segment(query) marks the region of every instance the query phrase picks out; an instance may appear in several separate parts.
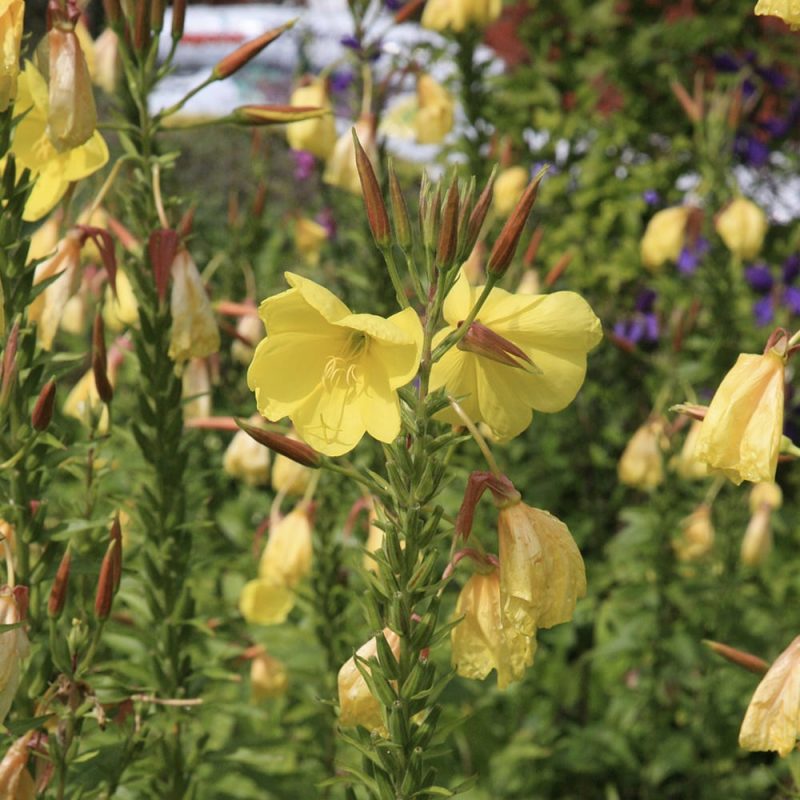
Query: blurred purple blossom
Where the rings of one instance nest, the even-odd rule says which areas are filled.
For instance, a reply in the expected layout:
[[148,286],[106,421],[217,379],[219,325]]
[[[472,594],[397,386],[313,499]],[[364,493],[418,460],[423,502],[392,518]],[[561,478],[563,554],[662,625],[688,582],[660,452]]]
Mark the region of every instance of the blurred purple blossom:
[[735,138],[734,151],[741,159],[743,163],[757,168],[764,166],[768,162],[770,154],[770,149],[768,145],[753,136],[739,135]]
[[634,312],[629,318],[618,320],[614,326],[614,332],[617,337],[628,342],[633,345],[644,344],[652,344],[658,341],[660,333],[660,327],[658,317],[653,309],[658,295],[653,289],[645,288],[638,292],[635,303]]
[[753,305],[753,314],[758,325],[765,326],[771,323],[774,318],[774,305],[773,298],[768,295],[757,300]]
[[657,294],[653,289],[645,288],[638,293],[635,305],[635,311],[645,313],[652,311],[655,301],[657,298]]
[[698,237],[693,244],[688,244],[682,248],[681,252],[677,260],[677,265],[680,272],[685,275],[693,275],[702,260],[711,247],[708,240],[703,237]]
[[784,306],[790,310],[792,314],[800,315],[800,291],[797,287],[789,286],[784,290],[782,301]]
[[767,265],[763,264],[755,264],[748,267],[744,270],[746,280],[753,290],[761,294],[766,294],[771,290],[774,284],[774,280],[770,269]]
[[652,189],[647,189],[642,193],[642,197],[646,204],[651,206],[658,205],[661,201],[660,195],[656,190]]
[[353,81],[353,75],[351,71],[347,70],[339,70],[332,73],[330,77],[330,87],[333,92],[337,93],[345,91],[349,88]]
[[384,0],[384,3],[387,8],[392,11],[396,11],[403,7],[405,0]]
[[292,154],[295,164],[294,176],[297,181],[306,181],[313,173],[315,165],[315,158],[311,152],[303,150],[293,150]]
[[326,229],[328,237],[328,239],[335,239],[337,232],[337,225],[333,211],[329,208],[325,208],[316,215],[316,221]]
[[356,36],[352,35],[348,35],[341,37],[340,42],[341,45],[349,49],[360,51],[362,47],[361,41]]
[[793,283],[794,281],[800,273],[800,254],[794,254],[785,259],[782,269],[784,283],[788,285]]

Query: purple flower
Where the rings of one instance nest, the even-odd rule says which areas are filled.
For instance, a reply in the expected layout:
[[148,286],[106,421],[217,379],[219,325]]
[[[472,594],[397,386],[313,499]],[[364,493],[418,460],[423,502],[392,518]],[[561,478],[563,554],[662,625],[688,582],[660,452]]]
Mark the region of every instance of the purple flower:
[[772,288],[774,284],[774,280],[771,272],[769,268],[766,264],[756,264],[746,268],[744,272],[745,278],[750,286],[757,292],[764,294],[768,293]]
[[783,305],[796,315],[800,315],[800,290],[796,287],[791,286],[786,288],[783,294],[782,301]]
[[293,150],[292,154],[295,164],[294,176],[297,181],[306,181],[313,173],[315,162],[315,157],[310,152],[302,150]]
[[405,0],[384,0],[384,3],[387,8],[392,11],[395,11],[399,9],[405,4]]
[[770,149],[767,144],[752,136],[737,136],[734,145],[734,150],[744,163],[757,168],[763,166],[768,162],[770,154]]
[[779,90],[783,89],[787,85],[788,81],[785,75],[779,69],[768,67],[756,67],[756,71],[759,76],[774,89]]
[[765,326],[771,323],[774,318],[774,307],[772,297],[768,295],[756,301],[753,305],[753,314],[758,325]]
[[640,291],[636,298],[635,307],[635,311],[646,313],[652,311],[655,301],[657,298],[657,293],[651,289],[647,288]]
[[741,64],[739,60],[734,55],[727,53],[723,53],[713,57],[714,66],[721,72],[725,72],[734,73],[739,71]]
[[783,272],[783,280],[786,285],[792,284],[800,272],[800,254],[793,254],[787,258],[784,262],[782,270]]
[[684,246],[681,251],[677,260],[677,265],[680,272],[685,275],[690,275],[694,273],[705,255],[710,248],[709,242],[703,237],[698,237],[693,244]]
[[349,49],[360,51],[362,47],[361,41],[356,37],[352,35],[346,35],[340,39],[340,44],[345,47]]
[[330,86],[332,91],[336,93],[343,92],[349,88],[353,81],[353,75],[351,71],[347,70],[340,70],[333,73],[330,77]]
[[646,204],[652,206],[658,205],[661,201],[660,195],[656,190],[652,189],[647,189],[642,193],[642,197]]
[[331,240],[335,238],[337,233],[337,227],[335,218],[332,209],[326,208],[319,212],[316,217],[316,221],[326,229],[328,237]]
[[645,338],[649,341],[654,342],[658,340],[660,330],[658,318],[655,313],[650,312],[644,315],[645,333]]

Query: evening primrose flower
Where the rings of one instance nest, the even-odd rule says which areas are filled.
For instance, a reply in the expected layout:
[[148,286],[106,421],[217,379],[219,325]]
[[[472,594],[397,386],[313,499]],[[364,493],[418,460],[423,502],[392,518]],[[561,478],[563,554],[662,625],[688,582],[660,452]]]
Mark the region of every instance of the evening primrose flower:
[[748,707],[739,734],[739,745],[747,751],[776,751],[782,757],[789,755],[795,748],[800,726],[800,636],[797,636],[775,661],[759,683]]
[[[271,479],[273,490],[285,494],[304,495],[313,474],[311,469],[277,452],[273,463]],[[287,438],[293,441],[300,441],[293,429],[289,433]]]
[[[285,128],[289,145],[293,150],[310,152],[315,156],[324,160],[330,157],[337,140],[334,115],[333,113],[293,123]],[[295,89],[290,97],[290,105],[301,107],[316,107],[330,109],[331,105],[326,86],[326,79],[319,78]]]
[[266,651],[262,651],[252,659],[250,675],[251,687],[251,694],[254,701],[258,702],[283,695],[287,690],[289,681],[286,666],[282,661],[269,655]]
[[[263,485],[269,483],[270,471],[270,453],[269,449],[253,439],[243,430],[239,430],[234,436],[224,454],[223,459],[223,468],[225,472],[251,486]],[[250,419],[251,424],[258,424],[259,420],[258,414]]]
[[497,214],[502,217],[508,215],[513,211],[530,181],[530,174],[523,166],[512,166],[502,171],[498,174],[493,187],[493,207]]
[[785,358],[773,348],[763,355],[741,354],[716,391],[702,424],[695,451],[697,458],[714,470],[720,471],[737,485],[746,480],[754,482],[774,480],[782,436],[784,405],[784,382]]
[[768,226],[768,221],[764,212],[754,202],[742,197],[734,199],[717,217],[715,224],[716,229],[726,246],[733,254],[743,259],[752,259],[756,257],[761,249]]
[[483,680],[494,668],[497,672],[497,688],[504,689],[512,682],[521,680],[526,667],[532,664],[537,641],[518,630],[503,618],[499,575],[496,569],[487,574],[474,573],[460,591],[456,607],[456,618],[463,617],[451,631],[452,662],[458,674],[466,678]]
[[618,477],[620,482],[631,487],[646,490],[652,490],[663,482],[664,476],[662,451],[664,424],[664,420],[660,418],[650,419],[636,431],[628,443],[618,463]]
[[276,420],[289,415],[302,441],[324,455],[336,456],[353,450],[366,431],[380,442],[392,442],[400,433],[400,414],[397,390],[413,378],[419,365],[423,334],[420,321],[415,311],[408,308],[386,319],[372,314],[356,314],[324,287],[292,273],[285,273],[290,289],[264,301],[259,310],[268,335],[258,346],[248,373],[248,385],[255,392],[258,409],[265,418]]
[[16,96],[19,71],[20,52],[25,4],[22,0],[0,0],[0,111],[5,111]]
[[316,266],[319,262],[322,246],[328,237],[328,231],[325,227],[314,220],[304,217],[300,217],[295,221],[294,230],[295,247],[308,266]]
[[775,16],[781,19],[794,30],[800,27],[800,7],[795,0],[758,0],[754,12],[757,15],[762,15]]
[[[362,187],[356,163],[355,148],[351,129],[348,128],[338,139],[327,161],[322,180],[326,183],[357,195],[362,195]],[[371,117],[364,115],[354,125],[358,139],[372,164],[377,164],[377,149],[374,122]]]
[[135,326],[138,322],[138,304],[131,283],[124,270],[117,268],[115,281],[116,293],[107,285],[105,291],[105,295],[102,312],[104,323],[109,330],[118,333],[130,326]]
[[17,97],[14,106],[15,118],[24,115],[16,125],[11,147],[19,166],[30,170],[34,183],[22,216],[25,221],[35,221],[45,216],[62,198],[71,182],[82,179],[102,168],[108,160],[109,154],[105,141],[96,129],[83,144],[59,151],[48,136],[49,99],[47,82],[30,62],[26,62],[25,67],[19,77]]
[[[108,408],[101,399],[97,390],[93,369],[88,369],[71,390],[64,401],[63,413],[78,420],[88,427],[96,426],[97,434],[104,435],[108,432],[109,424],[109,415]],[[113,386],[115,379],[115,370],[109,370],[109,378]]]
[[651,270],[656,270],[668,261],[676,261],[680,255],[684,245],[686,227],[691,209],[685,205],[662,210],[653,215],[648,224],[640,244],[641,259],[645,267]]
[[427,0],[421,21],[423,27],[437,31],[451,30],[455,32],[461,32],[470,26],[483,27],[488,25],[499,17],[502,11],[502,0]]
[[[468,350],[470,334],[456,347],[451,348],[434,364],[431,374],[431,390],[445,386],[449,394],[457,397],[462,408],[473,421],[486,423],[495,439],[507,442],[530,425],[533,410],[548,412],[560,411],[574,399],[585,377],[587,353],[596,346],[602,337],[601,324],[585,300],[574,292],[558,292],[548,295],[516,295],[494,287],[473,324],[477,340],[500,341],[510,358],[501,361],[489,354]],[[444,316],[449,325],[434,337],[434,347],[455,330],[466,317],[483,290],[483,286],[471,287],[463,270],[444,304]],[[462,424],[458,415],[450,408],[439,414],[443,420],[455,425]]]
[[427,74],[420,74],[417,83],[417,93],[418,111],[414,121],[416,139],[419,143],[428,144],[439,144],[452,129],[454,117],[454,101],[452,95],[437,81]]
[[711,506],[706,503],[702,503],[687,517],[680,523],[681,535],[673,544],[677,558],[682,561],[690,561],[699,559],[706,555],[713,547],[715,532],[711,515]]

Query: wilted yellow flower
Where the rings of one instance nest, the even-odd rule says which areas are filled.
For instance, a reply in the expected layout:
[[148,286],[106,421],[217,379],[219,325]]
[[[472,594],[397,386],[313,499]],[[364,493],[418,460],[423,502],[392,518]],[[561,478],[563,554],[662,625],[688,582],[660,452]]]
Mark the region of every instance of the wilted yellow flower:
[[255,352],[256,343],[262,339],[265,333],[263,324],[254,307],[252,313],[243,314],[238,320],[236,330],[238,335],[251,344],[247,344],[239,338],[235,339],[231,348],[231,354],[236,361],[245,365],[249,365]]
[[507,216],[513,211],[530,181],[530,175],[528,170],[521,166],[514,166],[503,170],[498,174],[493,187],[493,208],[499,216]]
[[59,214],[55,214],[51,216],[35,230],[31,238],[30,245],[28,252],[28,262],[29,264],[53,255],[60,240],[60,223]]
[[795,749],[797,737],[800,730],[800,636],[795,638],[774,662],[757,687],[748,707],[739,733],[739,746],[751,751],[777,751],[781,757],[785,757]]
[[[0,633],[0,725],[4,722],[12,703],[20,681],[22,660],[27,657],[29,649],[29,642],[23,626]],[[10,625],[20,622],[22,618],[15,591],[6,585],[0,588],[0,625]]]
[[415,133],[417,141],[424,144],[439,144],[451,130],[453,126],[454,114],[454,101],[452,95],[439,83],[426,73],[419,75],[417,83],[417,93],[418,111],[415,118]]
[[23,736],[15,740],[6,752],[0,764],[0,796],[6,800],[35,800],[36,794],[34,781],[26,767],[30,754],[30,741],[34,735],[34,731],[30,731]]
[[[450,349],[431,369],[431,390],[445,386],[448,393],[458,398],[463,409],[473,421],[487,423],[497,441],[507,441],[523,431],[531,423],[532,411],[553,412],[561,410],[574,399],[585,377],[587,354],[602,338],[601,324],[585,300],[575,292],[558,292],[548,295],[516,295],[494,287],[479,314],[474,328],[491,339],[502,337],[508,352],[521,351],[515,360],[517,367],[462,348],[465,343]],[[465,319],[483,290],[482,286],[471,288],[463,270],[446,299],[443,311],[449,326],[435,335],[434,348]],[[443,420],[455,425],[462,424],[457,414],[449,408],[439,414]]]
[[451,631],[452,662],[458,674],[466,678],[483,680],[494,668],[497,672],[497,688],[504,689],[512,682],[522,679],[526,667],[532,664],[536,646],[535,639],[520,632],[502,616],[500,579],[497,569],[488,574],[475,573],[465,584],[458,597],[455,617],[464,617]]
[[[263,485],[268,483],[270,474],[270,452],[268,448],[252,439],[245,431],[239,430],[234,436],[226,450],[223,457],[223,467],[225,472],[251,486]],[[259,415],[254,415],[250,422],[257,425],[260,420]]]
[[713,547],[715,532],[711,515],[711,508],[707,503],[702,503],[686,518],[681,523],[681,537],[672,543],[678,559],[684,561],[696,560],[706,555]]
[[[358,195],[363,194],[356,164],[354,144],[351,131],[349,127],[336,142],[332,152],[328,158],[323,175],[323,182]],[[373,119],[366,117],[361,117],[355,124],[356,135],[374,168],[378,160]]]
[[5,111],[16,96],[19,71],[20,51],[25,3],[21,0],[0,0],[0,111]]
[[641,490],[650,490],[661,484],[664,478],[662,447],[664,436],[664,420],[660,418],[650,419],[636,431],[628,443],[618,463],[618,478],[621,483]]
[[741,354],[716,391],[703,421],[695,452],[698,459],[724,474],[737,485],[746,480],[754,482],[774,480],[782,434],[784,406],[784,357],[773,349],[762,355]]
[[[109,414],[107,406],[102,402],[97,390],[93,371],[89,369],[79,380],[71,390],[64,401],[63,413],[78,420],[89,428],[96,422],[97,434],[104,435],[108,432],[109,424]],[[107,375],[113,386],[115,380],[115,372],[112,368]]]
[[[337,140],[334,115],[333,113],[293,123],[286,127],[287,140],[291,149],[308,151],[318,158],[325,160],[331,156]],[[290,105],[300,107],[317,107],[330,109],[331,105],[326,86],[326,80],[319,78],[294,90],[290,99]]]
[[800,28],[800,7],[797,3],[797,0],[758,0],[754,12],[757,15],[766,15],[779,17],[781,19],[794,30]]
[[263,417],[274,420],[289,416],[302,440],[319,452],[332,457],[353,450],[366,431],[378,441],[392,442],[400,433],[400,416],[397,389],[409,382],[416,373],[420,359],[423,334],[419,318],[413,309],[408,308],[386,319],[372,314],[354,314],[332,293],[320,285],[291,273],[286,273],[286,280],[292,288],[264,301],[258,309],[267,331],[267,337],[258,346],[248,373],[248,386],[255,391],[258,408]]
[[[342,726],[353,726],[360,725],[371,731],[385,731],[380,702],[371,693],[353,658],[350,658],[341,668],[338,674],[338,688],[340,712],[339,721]],[[377,658],[377,640],[373,637],[355,652],[358,657],[368,661]],[[383,634],[394,656],[399,659],[400,641],[399,636],[386,627]],[[370,667],[362,664],[361,667],[371,672]]]
[[103,30],[94,43],[95,66],[92,75],[93,82],[109,94],[113,94],[116,90],[121,76],[121,60],[119,52],[119,40],[117,34],[109,27]]
[[124,270],[118,268],[115,281],[116,291],[116,296],[110,286],[106,286],[102,313],[105,324],[108,329],[116,333],[120,332],[126,328],[137,325],[138,321],[138,306],[131,283]]
[[87,302],[88,286],[84,280],[81,284],[77,292],[71,296],[62,309],[60,324],[60,329],[70,334],[77,335],[83,333],[86,328],[88,313],[88,304]]
[[749,506],[751,513],[754,513],[763,506],[767,506],[772,510],[776,509],[781,507],[783,497],[781,488],[777,483],[770,481],[755,484],[750,492],[749,501]]
[[500,16],[502,9],[502,0],[427,0],[421,21],[423,26],[432,30],[441,31],[448,29],[456,32],[460,32],[471,26],[484,27],[488,25]]
[[734,200],[717,216],[715,226],[718,233],[729,250],[742,259],[751,259],[756,257],[761,249],[768,226],[768,221],[764,212],[754,202],[742,197]]
[[320,253],[322,246],[328,238],[327,228],[315,221],[305,217],[300,217],[295,221],[294,230],[295,246],[297,250],[309,266],[315,266],[319,263]]
[[76,147],[59,151],[48,136],[49,101],[47,84],[42,76],[30,62],[26,62],[25,67],[19,77],[17,98],[14,105],[14,116],[26,115],[18,121],[10,147],[20,167],[29,169],[35,182],[25,207],[23,218],[27,221],[34,221],[46,215],[61,199],[71,182],[87,177],[102,167],[108,160],[109,154],[104,140],[96,129],[83,144]]
[[181,376],[182,382],[182,401],[183,417],[185,421],[195,419],[209,417],[212,413],[212,392],[210,371],[206,359],[202,358],[192,358],[186,364]]
[[742,541],[740,551],[740,559],[743,564],[751,567],[755,567],[763,563],[769,555],[772,549],[773,541],[771,519],[772,511],[782,505],[782,492],[779,486],[773,482],[764,482],[755,484],[750,494],[749,501],[751,516]]
[[693,420],[691,424],[680,453],[672,460],[671,465],[681,478],[688,480],[706,478],[709,474],[708,465],[697,459],[695,450],[700,433],[702,423],[698,420]]
[[653,215],[648,224],[640,244],[641,259],[645,267],[651,270],[655,270],[662,266],[666,261],[677,261],[684,244],[686,226],[690,212],[690,207],[680,206],[662,210]]
[[585,595],[587,587],[583,559],[566,525],[548,512],[517,502],[500,509],[498,525],[500,576],[500,592],[504,619],[527,636],[533,636],[537,628],[548,628],[569,621],[573,615],[577,599]]
[[[311,469],[281,454],[276,454],[273,464],[272,473],[272,486],[276,491],[285,494],[304,495],[313,474]],[[288,433],[288,438],[294,441],[301,441],[293,430]]]
[[254,701],[258,702],[283,695],[288,687],[288,675],[285,664],[280,660],[269,655],[266,651],[262,651],[251,660],[250,680],[251,684],[251,694]]
[[203,358],[218,351],[220,343],[219,332],[212,308],[201,277],[194,262],[186,249],[182,247],[176,255],[171,268],[173,280],[170,301],[172,324],[169,351],[169,357],[180,365],[192,357]]

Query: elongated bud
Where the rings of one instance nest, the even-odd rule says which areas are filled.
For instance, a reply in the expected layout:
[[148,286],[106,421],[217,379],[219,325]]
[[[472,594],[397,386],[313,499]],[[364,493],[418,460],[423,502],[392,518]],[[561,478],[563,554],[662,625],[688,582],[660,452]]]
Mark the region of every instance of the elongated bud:
[[52,420],[56,390],[56,385],[55,381],[50,379],[41,390],[33,409],[31,416],[32,427],[38,431],[42,431],[46,430]]
[[434,191],[429,194],[426,199],[424,216],[422,219],[423,242],[427,250],[433,251],[436,243],[436,234],[438,230],[441,210],[441,188],[437,185]]
[[749,671],[760,675],[766,673],[769,668],[769,664],[762,659],[749,653],[712,640],[703,640],[703,643],[714,652],[731,662]]
[[354,144],[356,165],[361,184],[364,202],[371,231],[376,244],[380,248],[384,248],[389,246],[391,242],[391,231],[387,211],[373,167],[357,136],[355,128],[352,128],[352,135]]
[[465,189],[460,193],[458,223],[457,249],[456,260],[460,263],[471,254],[466,252],[466,248],[469,224],[469,219],[472,212],[476,185],[474,176],[472,176],[469,181]]
[[102,310],[98,310],[95,316],[92,339],[92,368],[95,384],[99,397],[104,403],[109,404],[113,398],[113,388],[109,380],[108,371],[104,324]]
[[261,178],[258,183],[251,210],[251,216],[258,218],[263,214],[267,195],[267,187],[266,182]]
[[393,166],[390,161],[389,168],[389,179],[390,201],[396,241],[400,248],[405,251],[410,249],[412,245],[411,230],[408,209],[401,187]]
[[456,255],[456,248],[458,236],[459,195],[457,181],[453,180],[445,199],[444,208],[439,229],[439,236],[437,245],[436,264],[439,269],[445,269],[452,265]]
[[109,536],[110,542],[115,545],[113,553],[112,564],[112,573],[114,590],[115,594],[119,587],[121,579],[122,563],[122,534],[119,511],[117,512],[111,526]]
[[251,104],[235,108],[228,119],[237,124],[252,126],[267,126],[293,123],[325,116],[331,113],[331,109],[313,106],[297,106],[278,104]]
[[481,230],[492,203],[495,178],[497,169],[496,166],[473,209],[468,221],[462,256],[466,259],[472,251],[480,235]]
[[544,279],[545,286],[550,287],[561,277],[573,259],[573,253],[568,251],[561,256],[553,267],[549,270]]
[[71,550],[68,546],[63,555],[54,579],[48,601],[48,614],[51,619],[58,619],[62,614],[67,595],[69,578],[71,566]]
[[212,70],[212,76],[219,81],[233,74],[254,58],[271,43],[296,24],[296,20],[293,19],[283,25],[268,31],[244,44],[218,62]]
[[124,26],[124,17],[120,2],[120,0],[103,0],[103,6],[106,20],[110,27],[115,28]]
[[160,301],[164,301],[170,278],[171,268],[178,250],[180,241],[176,231],[169,229],[158,229],[151,234],[148,243],[148,253],[157,292]]
[[159,34],[163,28],[163,24],[165,12],[166,0],[151,0],[150,11],[150,25],[151,29],[154,33]]
[[184,31],[185,16],[187,0],[173,0],[172,26],[171,35],[174,41],[182,38]]
[[542,374],[542,370],[538,367],[523,350],[504,337],[478,322],[473,322],[466,333],[457,344],[458,349],[465,351],[472,352],[501,364],[522,369],[532,374]]
[[254,440],[297,463],[307,467],[315,469],[321,467],[321,456],[307,444],[277,433],[259,428],[237,419],[236,424]]
[[490,254],[487,266],[487,272],[491,275],[502,276],[510,265],[515,253],[523,230],[535,202],[539,186],[546,170],[544,169],[539,172],[526,189],[513,212],[505,224]]
[[134,36],[133,40],[135,49],[142,54],[147,49],[150,43],[150,3],[146,0],[138,0],[135,4],[135,13]]
[[87,239],[91,239],[100,254],[112,291],[116,294],[116,279],[117,265],[114,244],[114,240],[110,232],[105,229],[88,225],[77,225],[76,227],[81,233],[79,240],[81,248]]
[[105,621],[110,616],[115,590],[114,578],[115,572],[115,559],[114,552],[118,546],[116,542],[112,540],[109,544],[102,562],[98,579],[94,610],[96,618],[101,621]]
[[176,233],[181,240],[185,239],[192,233],[195,215],[195,206],[190,206],[182,216],[176,227]]
[[17,319],[12,326],[7,338],[2,361],[2,383],[0,383],[0,405],[5,405],[15,381],[17,372],[16,359],[19,337],[19,320]]

